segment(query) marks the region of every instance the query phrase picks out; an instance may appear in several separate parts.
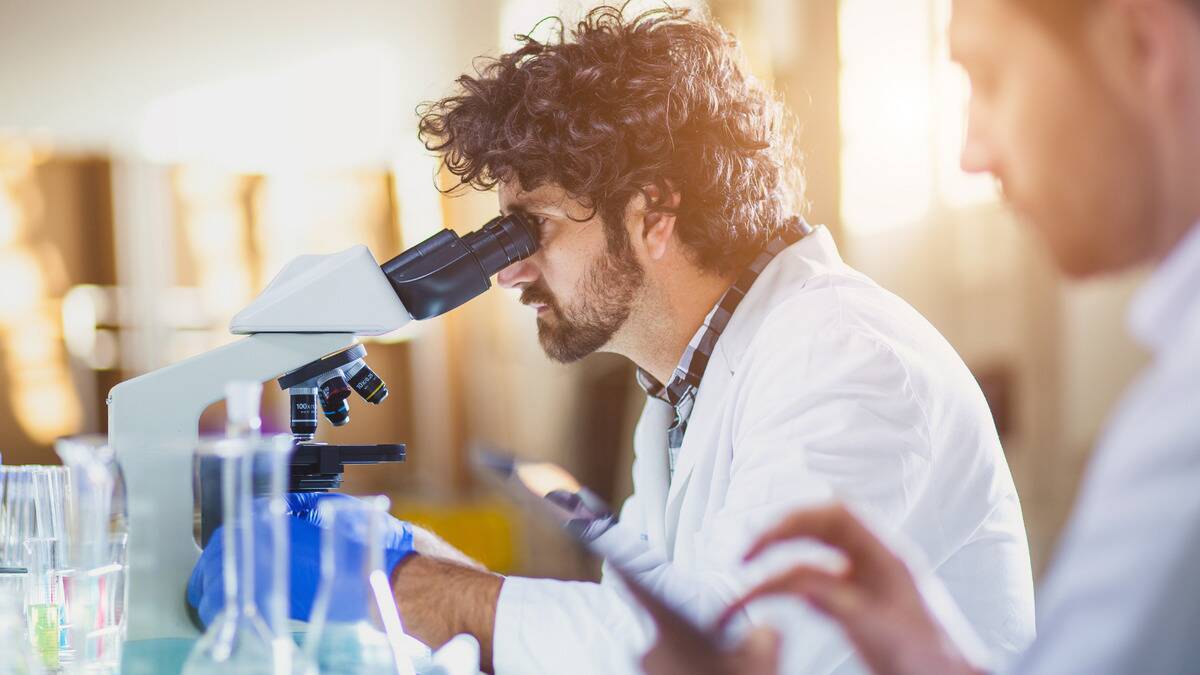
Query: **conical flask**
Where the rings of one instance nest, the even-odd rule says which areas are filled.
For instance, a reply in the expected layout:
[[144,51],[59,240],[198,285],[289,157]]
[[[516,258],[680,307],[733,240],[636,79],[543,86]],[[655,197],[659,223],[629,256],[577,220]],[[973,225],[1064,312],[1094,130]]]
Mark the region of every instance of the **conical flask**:
[[[312,675],[314,670],[304,658],[287,632],[288,536],[284,498],[287,466],[291,451],[291,439],[286,435],[270,438],[226,438],[203,444],[199,452],[206,457],[216,458],[220,473],[223,522],[219,535],[223,537],[222,558],[224,605],[193,649],[183,669],[184,675]],[[265,578],[259,578],[255,569],[268,569],[272,572]],[[255,496],[256,483],[260,496]]]
[[323,526],[321,548],[321,577],[305,642],[305,652],[323,675],[412,675],[415,671],[410,652],[424,647],[405,634],[383,564],[389,501],[385,496],[350,500],[324,500],[318,505]]

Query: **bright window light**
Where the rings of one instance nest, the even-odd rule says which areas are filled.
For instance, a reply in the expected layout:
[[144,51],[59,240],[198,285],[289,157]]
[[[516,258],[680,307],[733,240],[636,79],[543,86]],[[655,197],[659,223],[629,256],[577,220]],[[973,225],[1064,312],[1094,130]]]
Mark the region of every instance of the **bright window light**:
[[[571,23],[581,18],[586,12],[597,4],[592,0],[505,0],[501,10],[499,43],[502,50],[507,51],[520,46],[513,36],[528,33],[540,40],[548,38],[557,27],[557,22],[548,21],[538,25],[539,20],[552,16],[562,17],[570,30]],[[626,16],[635,16],[643,11],[662,8],[667,6],[679,9],[688,8],[702,10],[705,6],[704,0],[672,0],[668,3],[661,0],[630,0],[616,5],[624,7]]]
[[394,47],[370,45],[332,51],[280,69],[249,72],[242,76],[177,92],[153,103],[144,121],[141,136],[142,151],[149,159],[166,164],[207,164],[242,172],[269,172],[282,170],[339,168],[370,165],[386,166],[406,118],[400,109],[399,91],[402,81],[399,71],[400,56]]
[[842,149],[842,218],[848,232],[855,235],[869,235],[919,223],[936,207],[959,207],[995,199],[995,189],[988,178],[967,176],[957,165],[964,132],[967,83],[959,68],[950,62],[946,37],[950,0],[926,0],[881,3],[876,0],[841,0],[839,11],[841,71]]

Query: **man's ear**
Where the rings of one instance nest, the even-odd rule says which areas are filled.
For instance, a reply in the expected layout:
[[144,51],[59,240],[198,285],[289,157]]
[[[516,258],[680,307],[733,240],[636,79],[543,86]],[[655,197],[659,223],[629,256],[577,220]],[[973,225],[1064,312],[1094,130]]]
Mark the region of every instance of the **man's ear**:
[[1190,68],[1181,68],[1187,61],[1186,41],[1179,29],[1194,26],[1194,9],[1186,4],[1154,0],[1115,0],[1104,5],[1094,21],[1092,41],[1093,47],[1108,67],[1111,85],[1115,85],[1119,93],[1140,104],[1148,98],[1168,101],[1178,95],[1180,87],[1191,83]]
[[661,260],[669,249],[670,240],[675,233],[676,217],[674,210],[678,208],[681,198],[679,191],[664,192],[660,186],[651,184],[642,188],[645,206],[642,216],[641,236],[648,255],[652,259]]

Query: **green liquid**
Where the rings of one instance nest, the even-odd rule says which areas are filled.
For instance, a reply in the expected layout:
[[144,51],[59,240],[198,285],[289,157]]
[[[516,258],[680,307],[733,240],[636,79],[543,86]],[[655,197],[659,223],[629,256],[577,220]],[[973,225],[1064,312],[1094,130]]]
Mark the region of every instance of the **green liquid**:
[[47,668],[56,668],[60,665],[59,660],[60,634],[61,629],[60,612],[60,606],[52,604],[37,604],[28,606],[28,617],[30,637],[34,648],[38,653]]

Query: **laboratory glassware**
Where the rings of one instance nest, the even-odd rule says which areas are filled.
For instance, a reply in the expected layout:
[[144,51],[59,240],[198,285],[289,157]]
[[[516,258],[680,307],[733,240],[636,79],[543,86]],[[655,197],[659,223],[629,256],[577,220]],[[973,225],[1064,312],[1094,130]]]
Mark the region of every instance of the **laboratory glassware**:
[[42,675],[44,671],[38,658],[26,638],[25,614],[23,608],[23,596],[19,589],[15,591],[6,588],[0,590],[0,636],[5,636],[6,640],[0,651],[0,675]]
[[388,526],[388,498],[379,496],[359,499],[331,499],[320,502],[318,507],[323,525],[321,544],[321,577],[305,642],[305,651],[323,675],[412,675],[415,671],[409,651],[415,641],[404,633],[388,577],[383,568],[384,544]]
[[63,570],[54,563],[60,558],[58,541],[51,538],[30,538],[25,540],[27,573],[25,587],[26,634],[36,653],[44,667],[51,670],[59,670],[64,659],[64,639],[66,606],[62,582]]
[[[289,435],[260,439],[249,436],[240,438],[224,438],[203,443],[199,451],[203,458],[214,458],[219,466],[223,525],[217,536],[223,537],[222,576],[224,587],[224,605],[190,653],[183,670],[185,675],[292,675],[296,673],[313,674],[314,670],[303,657],[287,632],[288,535],[284,497],[291,444]],[[266,579],[256,575],[256,569],[270,569]],[[255,495],[255,483],[266,494]],[[260,556],[268,557],[260,565],[255,560]],[[256,475],[267,479],[255,481]]]
[[480,647],[476,637],[463,633],[455,636],[433,654],[429,667],[420,669],[421,675],[476,675],[480,672],[479,668],[480,658]]
[[0,506],[0,567],[22,567],[21,562],[25,558],[24,540],[30,538],[51,538],[60,539],[66,536],[64,510],[68,496],[67,468],[59,466],[22,465],[18,466],[0,466],[0,481],[4,484]]
[[124,598],[127,569],[124,564],[121,544],[128,534],[121,532],[123,517],[114,514],[119,474],[111,450],[101,437],[61,438],[54,447],[68,470],[69,496],[66,518],[67,530],[66,565],[70,571],[66,586],[66,599],[69,623],[67,644],[71,653],[65,667],[68,673],[84,675],[113,675],[119,671],[121,651],[124,640]]
[[65,468],[57,466],[0,466],[0,480],[4,482],[3,501],[0,505],[0,592],[22,598],[24,613],[28,619],[24,636],[46,664],[55,668],[71,656],[67,632],[68,621],[65,591],[66,578],[69,574],[64,555],[67,537],[64,514],[68,493]]
[[0,506],[0,568],[17,573],[24,573],[26,553],[25,540],[31,538],[57,538],[63,536],[61,515],[62,502],[65,498],[63,475],[65,471],[62,467],[40,466],[2,466],[0,470],[0,480],[4,482],[3,502]]
[[23,592],[25,575],[27,574],[25,540],[36,535],[33,531],[34,514],[32,473],[25,466],[0,466],[0,592]]

